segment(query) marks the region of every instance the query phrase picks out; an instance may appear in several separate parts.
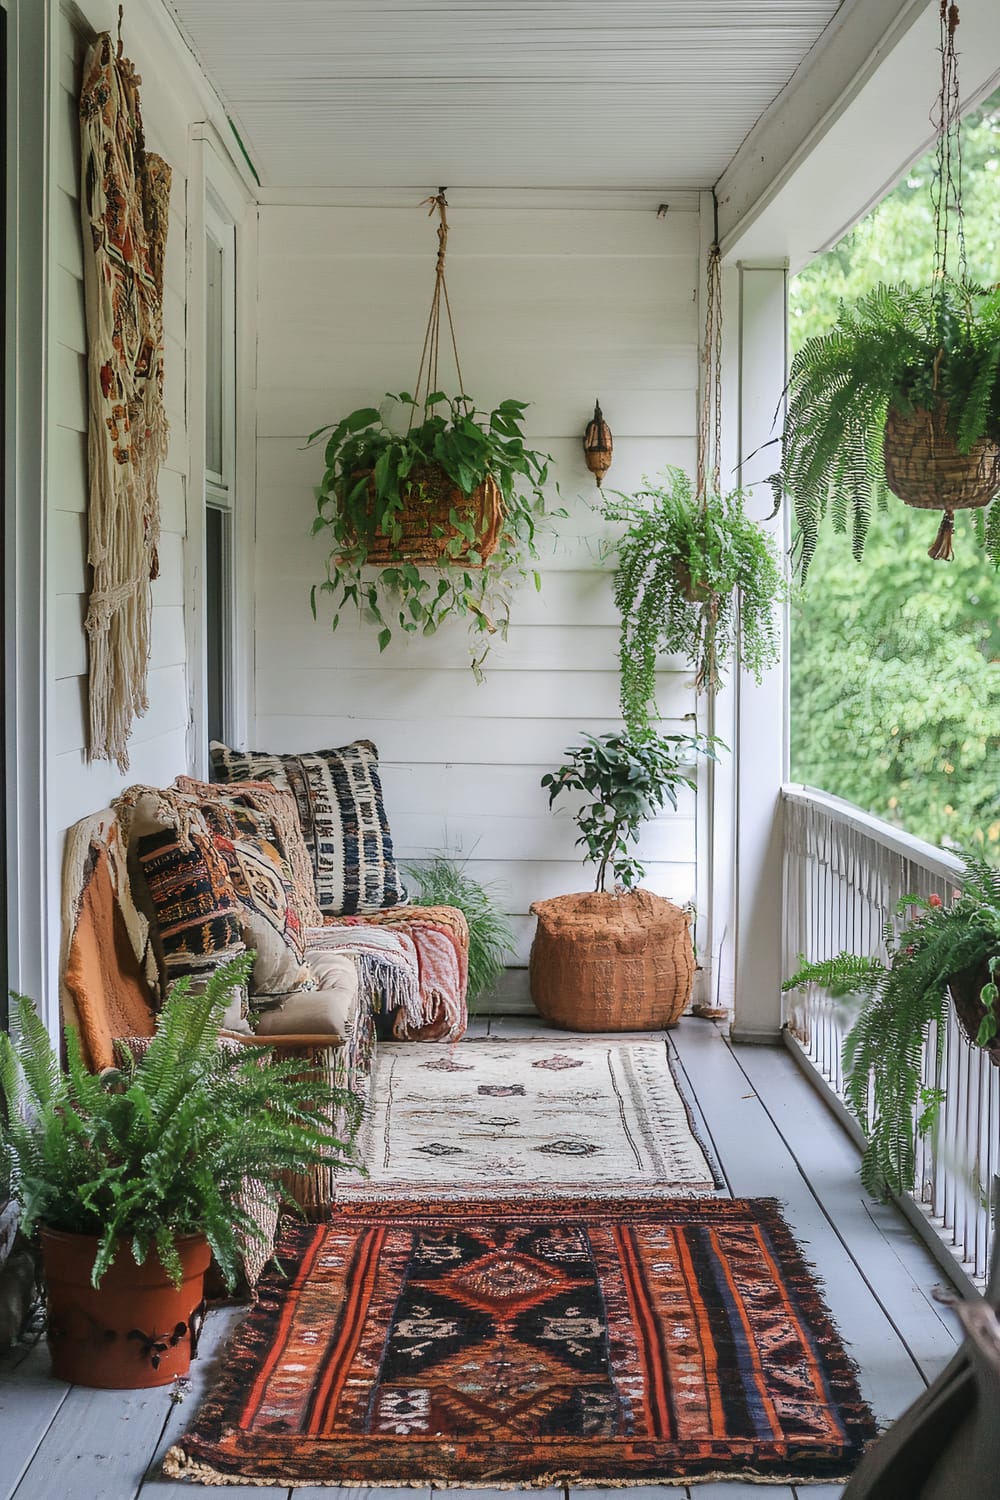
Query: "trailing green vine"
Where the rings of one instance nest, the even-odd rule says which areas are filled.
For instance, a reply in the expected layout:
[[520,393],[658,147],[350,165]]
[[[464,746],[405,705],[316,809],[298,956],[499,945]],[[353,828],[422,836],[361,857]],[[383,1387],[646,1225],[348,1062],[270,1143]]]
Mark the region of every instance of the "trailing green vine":
[[611,549],[616,560],[615,599],[620,615],[620,696],[623,717],[631,733],[638,734],[655,719],[656,666],[659,654],[680,654],[695,670],[698,689],[715,689],[726,666],[734,660],[758,679],[778,658],[781,632],[776,608],[787,592],[781,566],[771,537],[747,516],[742,492],[708,493],[696,500],[689,475],[677,467],[667,467],[658,483],[647,478],[635,495],[614,494],[604,505],[605,517],[626,527]]
[[[316,490],[317,510],[312,533],[325,535],[330,545],[325,580],[311,589],[311,605],[315,617],[320,594],[333,596],[332,628],[337,629],[343,609],[352,607],[378,631],[379,650],[383,652],[396,632],[430,635],[451,615],[467,616],[473,637],[473,667],[478,676],[489,638],[498,633],[505,638],[513,587],[529,576],[528,560],[536,557],[535,535],[542,518],[565,513],[546,509],[544,488],[549,478],[550,457],[526,448],[522,428],[525,403],[506,399],[488,414],[477,411],[468,397],[451,398],[438,391],[418,403],[410,393],[388,394],[382,408],[363,408],[309,435],[309,444],[326,435],[324,474]],[[491,476],[499,489],[503,508],[495,552],[482,557],[475,523],[468,509],[452,506],[447,524],[433,523],[430,534],[441,543],[441,561],[432,567],[408,558],[402,523],[405,510],[431,503],[444,483],[469,496]],[[390,539],[393,554],[388,564],[371,566],[367,560],[376,537]],[[406,416],[422,409],[424,420],[401,431]],[[540,589],[540,574],[530,574]]]

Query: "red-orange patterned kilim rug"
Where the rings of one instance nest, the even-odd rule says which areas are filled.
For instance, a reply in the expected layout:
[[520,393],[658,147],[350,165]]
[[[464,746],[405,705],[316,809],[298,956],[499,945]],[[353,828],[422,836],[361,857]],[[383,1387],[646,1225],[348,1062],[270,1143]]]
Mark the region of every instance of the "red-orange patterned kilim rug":
[[548,1485],[576,1481],[647,1484],[713,1476],[781,1481],[846,1477],[875,1428],[852,1368],[788,1228],[772,1202],[705,1199],[642,1203],[501,1203],[349,1205],[328,1225],[289,1224],[278,1252],[287,1277],[270,1276],[228,1351],[222,1377],[188,1433],[167,1455],[166,1472],[215,1483]]

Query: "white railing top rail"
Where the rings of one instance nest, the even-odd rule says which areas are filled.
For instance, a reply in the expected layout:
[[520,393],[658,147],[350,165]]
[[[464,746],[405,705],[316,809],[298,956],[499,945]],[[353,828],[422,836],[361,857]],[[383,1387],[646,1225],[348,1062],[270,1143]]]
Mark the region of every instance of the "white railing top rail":
[[803,784],[787,783],[781,787],[782,800],[813,808],[827,815],[831,821],[855,830],[882,847],[943,879],[960,883],[965,872],[963,863],[958,856],[914,836],[866,812],[847,800]]

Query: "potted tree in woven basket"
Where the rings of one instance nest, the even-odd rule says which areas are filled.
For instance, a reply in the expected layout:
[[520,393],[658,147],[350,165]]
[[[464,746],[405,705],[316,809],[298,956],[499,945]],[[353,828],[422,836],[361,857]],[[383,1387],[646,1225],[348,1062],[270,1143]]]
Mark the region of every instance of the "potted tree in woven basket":
[[808,984],[818,985],[837,997],[857,997],[861,1005],[845,1039],[843,1052],[849,1105],[869,1137],[862,1165],[862,1180],[870,1191],[902,1193],[913,1189],[915,1166],[914,1135],[933,1128],[944,1096],[940,1088],[924,1084],[921,1067],[922,1046],[932,1024],[941,1032],[949,999],[971,1044],[985,1049],[992,1063],[1000,1065],[998,978],[1000,974],[1000,870],[966,850],[963,886],[948,902],[938,895],[905,897],[897,908],[902,926],[888,925],[884,933],[887,960],[842,952],[829,959],[803,964],[782,986],[786,991]]
[[303,1072],[300,1059],[275,1060],[266,1048],[220,1045],[218,1029],[234,987],[247,983],[253,954],[220,968],[200,997],[189,994],[186,979],[173,987],[158,1017],[156,1033],[138,1055],[123,1043],[120,1067],[94,1076],[84,1065],[76,1029],[67,1027],[65,1072],[30,999],[17,997],[13,1038],[0,1032],[0,1153],[8,1166],[26,1233],[39,1226],[47,1309],[47,1337],[56,1377],[101,1388],[144,1388],[168,1383],[186,1373],[197,1346],[204,1297],[204,1276],[213,1255],[226,1285],[236,1284],[248,1243],[267,1242],[279,1203],[292,1201],[284,1175],[317,1165],[347,1165],[346,1146],[332,1137],[328,1115],[349,1098]]
[[687,911],[637,885],[646,872],[635,851],[643,824],[669,804],[676,809],[679,788],[695,786],[691,763],[697,753],[713,755],[712,743],[703,736],[660,736],[649,731],[636,736],[626,733],[582,736],[582,744],[568,748],[566,763],[541,778],[551,806],[562,793],[583,793],[574,815],[587,861],[597,865],[596,890],[535,902],[530,910],[539,919],[528,963],[532,997],[541,1016],[556,1025],[579,1031],[621,1031],[674,1026],[690,997],[695,965]]
[[[537,526],[547,513],[545,494],[550,458],[526,446],[522,426],[526,403],[508,398],[487,412],[478,410],[464,387],[446,287],[447,207],[443,190],[428,202],[439,215],[439,246],[431,311],[414,392],[388,393],[380,408],[363,407],[309,435],[308,444],[325,437],[323,476],[316,490],[317,510],[312,533],[324,535],[330,546],[325,579],[311,590],[311,605],[315,615],[320,594],[333,596],[332,627],[336,629],[344,606],[353,606],[378,629],[379,651],[386,649],[395,632],[433,634],[448,616],[466,616],[477,643],[505,630],[514,583],[526,576]],[[442,308],[446,310],[459,394],[450,397],[439,385]],[[473,648],[473,666],[478,676],[485,651]]]
[[[937,157],[932,191],[935,231],[934,273],[929,288],[880,285],[851,308],[843,307],[830,333],[807,340],[793,361],[788,386],[780,471],[773,483],[793,501],[800,534],[799,570],[804,579],[816,546],[820,522],[829,507],[836,530],[850,530],[855,557],[861,558],[873,505],[884,505],[890,492],[910,506],[944,512],[937,534],[928,551],[932,559],[951,560],[955,510],[977,511],[977,533],[994,564],[1000,566],[1000,515],[995,507],[982,514],[1000,490],[1000,289],[978,287],[969,281],[962,221],[960,110],[955,32],[959,21],[957,4],[940,4],[941,85],[938,106]],[[958,245],[959,274],[952,274],[948,253]]]

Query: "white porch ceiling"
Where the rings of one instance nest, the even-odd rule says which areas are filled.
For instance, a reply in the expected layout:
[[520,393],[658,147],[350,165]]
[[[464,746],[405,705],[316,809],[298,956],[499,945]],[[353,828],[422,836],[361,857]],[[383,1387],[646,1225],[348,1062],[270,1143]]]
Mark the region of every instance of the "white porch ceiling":
[[715,183],[755,123],[786,84],[841,6],[839,0],[477,0],[166,0],[237,129],[265,189],[458,188],[671,189],[704,188]]

